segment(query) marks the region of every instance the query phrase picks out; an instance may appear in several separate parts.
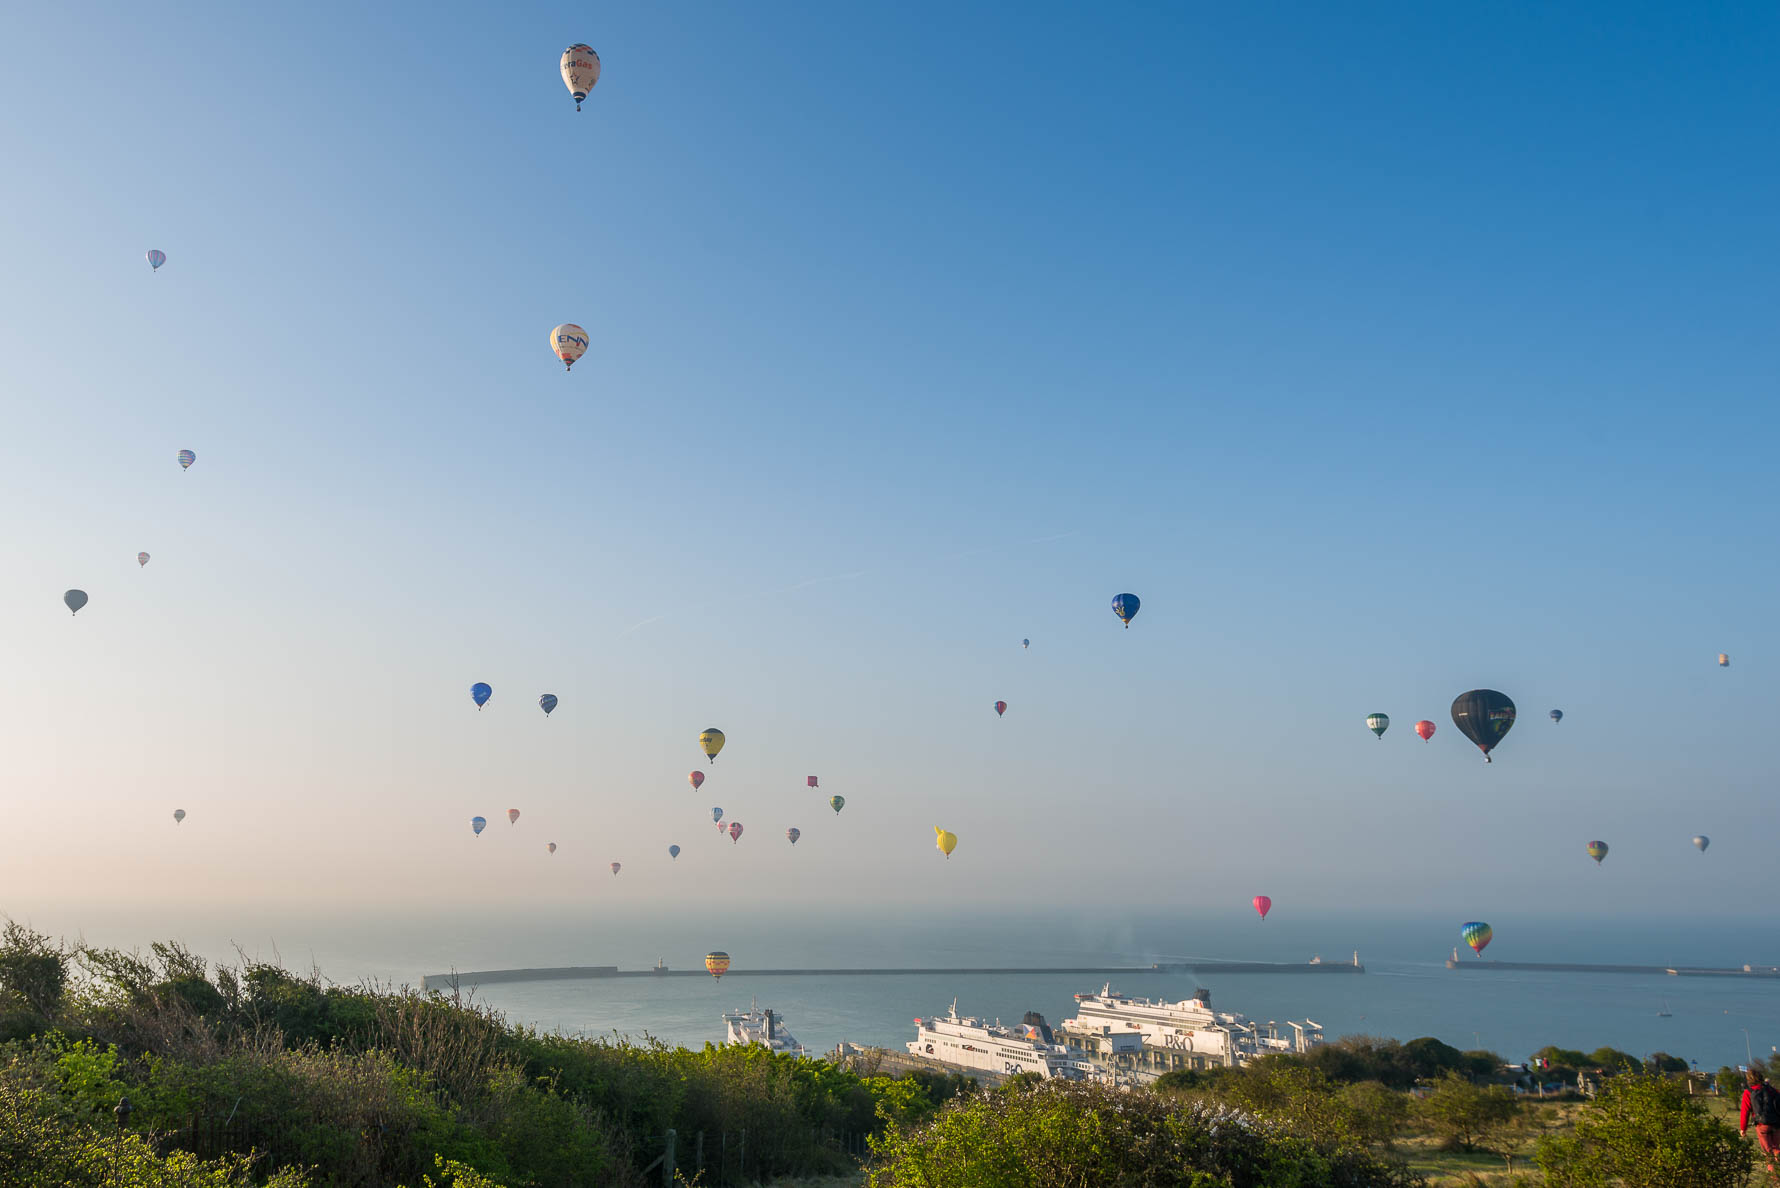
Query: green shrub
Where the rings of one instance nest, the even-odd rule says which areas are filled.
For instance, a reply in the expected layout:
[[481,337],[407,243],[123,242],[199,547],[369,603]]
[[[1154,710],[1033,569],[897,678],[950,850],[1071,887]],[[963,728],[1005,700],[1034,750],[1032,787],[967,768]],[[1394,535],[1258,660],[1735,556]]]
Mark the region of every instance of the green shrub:
[[923,1126],[873,1139],[872,1188],[1050,1188],[1056,1184],[1164,1188],[1396,1188],[1420,1182],[1409,1172],[1352,1148],[1324,1152],[1238,1110],[1202,1102],[1180,1102],[1149,1092],[1052,1080],[1020,1092],[957,1098]]
[[1745,1183],[1755,1163],[1752,1148],[1726,1123],[1709,1115],[1680,1082],[1641,1074],[1628,1074],[1608,1080],[1595,1102],[1577,1119],[1572,1135],[1547,1137],[1540,1142],[1536,1157],[1551,1188],[1607,1188],[1610,1184],[1631,1188],[1721,1188]]
[[1514,1119],[1519,1108],[1511,1093],[1501,1086],[1479,1087],[1457,1072],[1449,1072],[1437,1081],[1431,1094],[1417,1103],[1414,1111],[1418,1119],[1442,1137],[1449,1149],[1473,1150]]

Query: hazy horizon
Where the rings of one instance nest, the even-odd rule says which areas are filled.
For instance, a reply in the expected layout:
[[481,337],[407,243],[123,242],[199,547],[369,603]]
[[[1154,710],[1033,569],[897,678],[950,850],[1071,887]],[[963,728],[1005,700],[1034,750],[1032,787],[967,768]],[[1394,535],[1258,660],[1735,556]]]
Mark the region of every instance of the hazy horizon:
[[[1414,913],[1495,924],[1499,956],[1520,922],[1746,917],[1775,801],[1763,743],[1772,608],[1773,313],[1777,9],[1380,10],[1371,21],[1315,6],[1085,14],[1068,6],[734,7],[176,9],[18,12],[0,148],[16,180],[0,197],[13,237],[0,319],[12,452],[0,489],[13,513],[0,594],[11,847],[0,869],[0,911],[106,933],[208,902],[253,915],[571,909],[625,921],[667,907],[741,918],[800,903],[831,913],[1064,905],[1237,921],[1264,892],[1281,919]],[[1455,695],[1483,686],[1512,696],[1521,717],[1487,766],[1448,716]],[[572,41],[596,47],[605,73],[578,116],[556,72]],[[93,74],[94,28],[139,63],[126,89]],[[545,338],[560,321],[585,325],[594,345],[567,376]],[[1128,631],[1108,608],[1123,590],[1144,600]],[[710,806],[747,826],[738,845],[712,829]],[[729,737],[715,764],[696,745],[708,725]],[[961,839],[948,861],[932,845],[936,824]]]

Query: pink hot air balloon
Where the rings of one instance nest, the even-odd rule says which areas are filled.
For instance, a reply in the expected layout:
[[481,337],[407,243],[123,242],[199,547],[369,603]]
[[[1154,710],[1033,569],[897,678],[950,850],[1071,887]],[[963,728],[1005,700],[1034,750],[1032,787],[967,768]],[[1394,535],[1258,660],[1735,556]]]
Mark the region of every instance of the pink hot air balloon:
[[728,832],[732,839],[732,844],[737,841],[743,832],[743,827],[741,823],[732,821],[728,827]]
[[1272,906],[1272,901],[1270,897],[1265,895],[1257,895],[1252,902],[1254,908],[1264,921]]
[[818,787],[818,777],[813,775],[806,777],[806,783],[808,787],[813,788]]
[[511,807],[507,812],[510,824],[516,823],[520,816],[520,810]]
[[1005,712],[1008,704],[1004,701],[995,701],[994,708],[997,713],[998,717],[1002,716]]
[[701,787],[706,778],[704,772],[695,770],[690,773],[688,778],[691,786],[695,791]]
[[1415,723],[1413,729],[1424,742],[1430,740],[1436,729],[1434,722],[1427,720],[1422,720]]

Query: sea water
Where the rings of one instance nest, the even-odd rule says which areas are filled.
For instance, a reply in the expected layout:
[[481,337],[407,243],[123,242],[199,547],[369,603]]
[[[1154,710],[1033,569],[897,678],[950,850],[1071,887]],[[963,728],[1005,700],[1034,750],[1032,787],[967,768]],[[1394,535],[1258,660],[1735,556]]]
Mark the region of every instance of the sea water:
[[[517,1022],[586,1035],[624,1035],[695,1046],[722,1039],[721,1014],[755,1001],[776,1011],[811,1052],[831,1049],[839,1040],[898,1048],[914,1035],[913,1019],[948,1010],[1012,1022],[1034,1010],[1054,1024],[1073,1014],[1075,994],[1098,990],[1104,980],[1125,994],[1177,1000],[1209,988],[1215,1006],[1260,1021],[1315,1020],[1331,1038],[1354,1033],[1410,1038],[1431,1034],[1459,1048],[1482,1047],[1516,1062],[1546,1043],[1587,1050],[1606,1044],[1640,1056],[1663,1050],[1710,1069],[1770,1056],[1780,1041],[1780,980],[1445,969],[1462,921],[1336,914],[1305,918],[1277,909],[1270,919],[1010,910],[749,908],[714,906],[636,914],[509,909],[268,915],[220,908],[149,919],[114,910],[72,909],[36,913],[35,927],[101,944],[134,947],[172,936],[214,960],[277,960],[296,970],[316,968],[335,983],[419,984],[422,975],[499,968],[580,965],[698,969],[707,950],[727,950],[736,968],[1138,966],[1193,958],[1340,963],[1358,952],[1367,972],[1267,974],[1178,973],[852,976],[615,978],[487,985],[473,995]],[[1687,920],[1580,922],[1550,918],[1496,923],[1490,957],[1504,960],[1725,966],[1780,964],[1780,943],[1769,926]]]

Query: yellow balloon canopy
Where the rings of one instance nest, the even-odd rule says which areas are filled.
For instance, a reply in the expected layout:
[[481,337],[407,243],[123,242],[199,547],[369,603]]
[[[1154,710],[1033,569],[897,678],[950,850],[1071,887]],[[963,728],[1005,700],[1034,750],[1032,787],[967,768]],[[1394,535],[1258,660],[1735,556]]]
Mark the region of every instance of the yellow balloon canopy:
[[955,834],[935,825],[936,845],[948,859],[958,844],[958,838]]
[[708,728],[699,735],[699,744],[705,755],[713,761],[724,746],[726,741],[723,732],[715,728]]
[[730,968],[731,960],[727,953],[718,951],[707,954],[705,961],[706,968],[714,978],[720,980],[723,974]]

